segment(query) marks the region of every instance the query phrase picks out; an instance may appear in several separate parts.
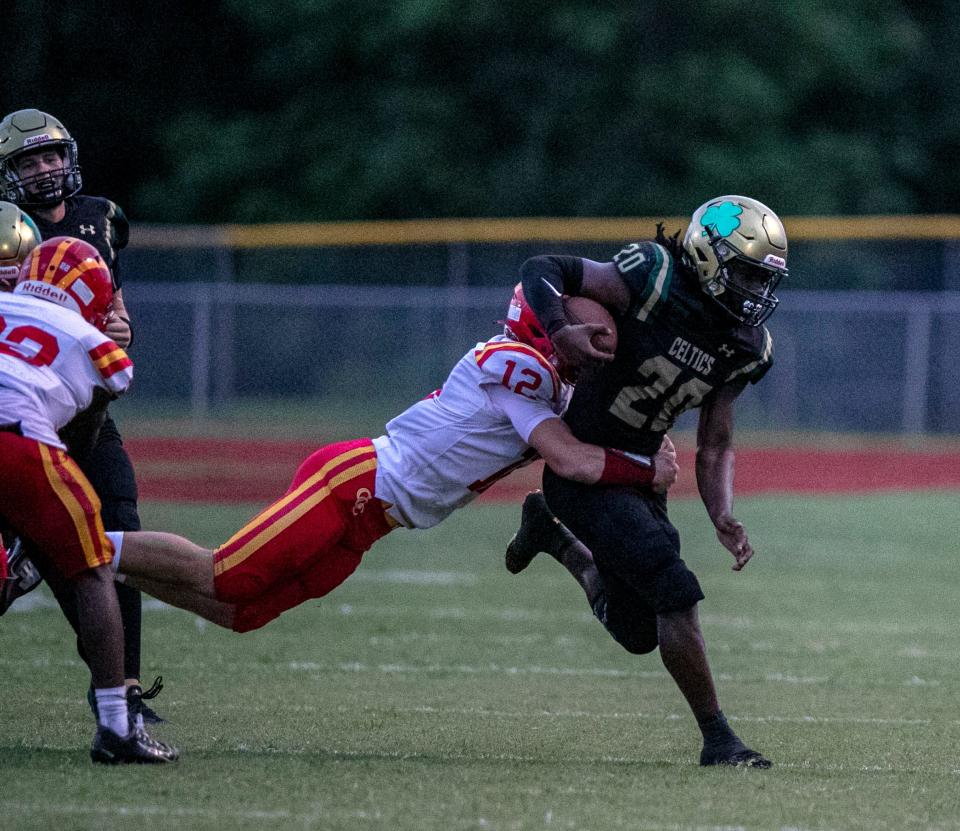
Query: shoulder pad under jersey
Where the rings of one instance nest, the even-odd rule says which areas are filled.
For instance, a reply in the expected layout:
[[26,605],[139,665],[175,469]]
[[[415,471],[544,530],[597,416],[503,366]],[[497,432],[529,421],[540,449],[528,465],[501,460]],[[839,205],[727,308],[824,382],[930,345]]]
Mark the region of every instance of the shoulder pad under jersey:
[[480,384],[500,384],[514,392],[532,399],[540,399],[553,403],[559,401],[562,391],[561,382],[554,366],[536,350],[523,343],[510,341],[484,343],[475,350],[474,356],[481,373]]
[[755,359],[734,371],[724,381],[728,383],[738,378],[742,378],[752,383],[756,383],[763,377],[773,364],[773,343],[772,336],[767,328],[763,326],[758,330],[754,329],[750,331],[751,335],[759,335]]
[[640,320],[645,320],[657,305],[668,297],[674,272],[674,259],[668,250],[658,243],[646,241],[627,245],[613,257],[613,261],[631,291],[630,314]]
[[115,250],[119,250],[127,246],[129,239],[129,223],[123,211],[117,204],[106,198],[101,198],[105,208],[105,214],[108,224],[111,245]]

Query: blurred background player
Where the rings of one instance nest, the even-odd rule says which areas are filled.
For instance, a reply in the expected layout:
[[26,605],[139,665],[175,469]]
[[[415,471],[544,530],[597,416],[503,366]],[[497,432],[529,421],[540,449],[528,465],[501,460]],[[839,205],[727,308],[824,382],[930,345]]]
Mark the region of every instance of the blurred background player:
[[12,291],[18,279],[21,264],[26,257],[41,240],[41,235],[34,221],[16,205],[10,202],[0,200],[0,288],[4,291]]
[[109,401],[126,391],[132,379],[132,364],[125,352],[103,333],[110,313],[113,291],[110,271],[92,246],[74,238],[56,237],[36,246],[23,262],[14,292],[0,295],[0,521],[30,543],[32,553],[45,571],[74,587],[77,627],[92,677],[98,726],[90,752],[92,760],[99,763],[163,763],[177,759],[177,749],[152,739],[130,714],[123,672],[123,630],[111,565],[114,552],[102,525],[99,499],[86,477],[66,450],[68,445],[82,452],[94,444]]
[[[40,233],[32,219],[12,203],[0,200],[0,291],[7,292],[12,291],[18,279],[21,263],[40,242]],[[12,537],[8,529],[6,541],[9,545],[9,551],[5,548],[3,536],[4,529],[0,526],[0,575],[7,578],[0,581],[0,616],[4,613],[15,598],[29,591],[42,580],[32,561],[23,555],[23,548],[18,538]]]
[[505,476],[539,457],[567,478],[586,483],[618,483],[664,492],[677,478],[676,454],[668,438],[647,456],[633,455],[578,441],[561,418],[569,396],[568,372],[562,361],[556,361],[550,343],[516,287],[503,333],[470,349],[454,367],[443,386],[390,421],[383,437],[332,444],[317,451],[300,466],[286,495],[258,515],[226,543],[212,552],[172,534],[145,532],[110,535],[118,549],[119,569],[153,595],[241,632],[260,627],[294,605],[328,593],[350,575],[373,543],[396,527],[429,529]]
[[[107,198],[80,195],[82,184],[76,141],[57,118],[35,109],[25,109],[8,114],[0,123],[0,195],[24,209],[34,220],[44,240],[61,235],[77,237],[94,246],[112,273],[113,298],[105,334],[125,350],[133,342],[130,322],[123,298],[119,252],[128,243],[129,225],[121,209]],[[103,520],[107,530],[138,530],[137,489],[133,468],[114,420],[108,415],[88,456],[76,459],[101,499]],[[157,678],[150,690],[144,692],[140,684],[141,634],[141,594],[130,586],[116,586],[125,633],[125,680],[132,708],[148,723],[162,720],[142,701],[154,697],[163,685]],[[52,589],[72,626],[77,630],[76,598],[71,584],[56,585],[50,580]],[[78,639],[78,648],[83,657],[83,647]]]
[[[561,360],[574,366],[596,365],[577,387],[564,418],[577,438],[637,453],[652,452],[683,411],[700,408],[696,464],[697,486],[721,544],[735,557],[734,571],[743,569],[754,553],[743,525],[732,515],[734,456],[732,441],[734,402],[748,383],[759,382],[772,363],[772,338],[763,324],[779,303],[774,291],[786,273],[787,237],[781,221],[767,206],[744,196],[722,196],[695,210],[681,246],[676,236],[668,240],[658,226],[656,240],[630,244],[606,264],[571,256],[540,256],[525,262],[521,282],[530,305],[545,327]],[[680,558],[680,537],[667,516],[665,496],[636,488],[594,487],[547,468],[544,473],[545,505],[591,553],[604,588],[603,623],[630,652],[643,653],[656,649],[697,719],[704,742],[699,763],[770,767],[770,761],[744,745],[727,723],[719,705],[696,609],[703,595],[697,579]],[[615,313],[619,336],[615,357],[597,350],[590,341],[590,332],[569,321],[560,295],[584,295],[602,303]],[[539,498],[531,496],[524,505],[523,523],[538,525],[543,537],[556,536]],[[507,568],[518,571],[537,546],[514,541]],[[568,542],[551,552],[564,566],[585,556]],[[520,539],[538,534],[521,528]]]

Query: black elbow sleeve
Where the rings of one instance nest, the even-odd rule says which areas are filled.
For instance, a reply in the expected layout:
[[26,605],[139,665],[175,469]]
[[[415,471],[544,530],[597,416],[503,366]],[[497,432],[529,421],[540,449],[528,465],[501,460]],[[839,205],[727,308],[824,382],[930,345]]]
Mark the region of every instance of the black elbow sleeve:
[[580,291],[583,279],[583,263],[580,258],[571,256],[545,255],[528,259],[521,267],[520,273],[524,297],[550,337],[568,323],[563,306],[562,299],[563,295],[577,295]]

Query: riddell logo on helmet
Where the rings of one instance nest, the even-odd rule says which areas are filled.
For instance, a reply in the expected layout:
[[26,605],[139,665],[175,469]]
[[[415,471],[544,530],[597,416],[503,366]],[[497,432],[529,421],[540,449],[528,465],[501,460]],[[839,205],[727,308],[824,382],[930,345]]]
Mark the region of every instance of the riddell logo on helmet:
[[763,258],[763,263],[769,265],[781,268],[786,268],[786,262],[783,258],[773,254],[768,254]]
[[61,289],[51,284],[33,280],[28,280],[16,285],[15,293],[24,294],[51,301],[79,312],[79,306],[75,299]]
[[29,137],[24,140],[24,147],[32,146],[32,145],[44,142],[52,141],[52,137],[48,134],[43,134],[35,136]]

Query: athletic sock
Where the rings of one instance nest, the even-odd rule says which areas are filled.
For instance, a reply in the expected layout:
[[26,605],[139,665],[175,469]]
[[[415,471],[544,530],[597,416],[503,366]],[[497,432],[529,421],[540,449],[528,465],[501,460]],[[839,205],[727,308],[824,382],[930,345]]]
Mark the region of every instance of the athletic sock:
[[739,741],[739,739],[729,726],[725,717],[720,710],[717,713],[702,720],[698,718],[698,724],[703,735],[705,746],[721,745],[733,741]]
[[94,691],[97,708],[99,725],[108,729],[122,737],[129,735],[129,725],[126,692],[126,687],[122,685],[118,687],[106,688],[99,688]]

